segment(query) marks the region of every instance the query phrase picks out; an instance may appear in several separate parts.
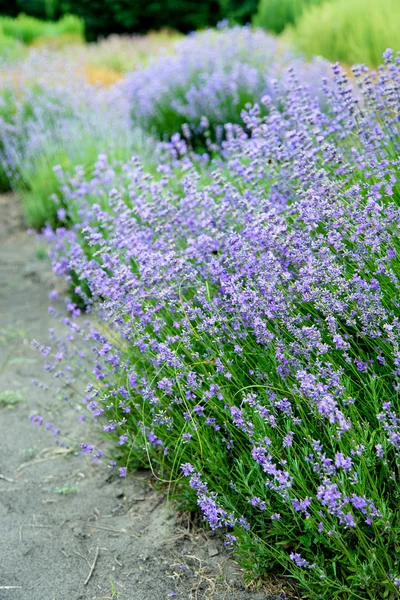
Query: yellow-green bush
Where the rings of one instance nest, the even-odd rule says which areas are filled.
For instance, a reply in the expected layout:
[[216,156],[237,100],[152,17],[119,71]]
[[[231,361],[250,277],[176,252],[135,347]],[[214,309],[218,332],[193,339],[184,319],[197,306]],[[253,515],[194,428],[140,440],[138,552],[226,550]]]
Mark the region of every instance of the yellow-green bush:
[[67,34],[76,36],[83,40],[84,32],[84,25],[82,20],[75,16],[71,15],[66,15],[57,22],[47,21],[43,21],[20,13],[16,19],[4,16],[0,17],[0,32],[5,36],[16,39],[25,44],[30,44],[39,38],[53,38],[58,36]]
[[276,33],[281,33],[286,26],[295,24],[305,10],[311,6],[320,4],[325,0],[260,0],[257,12],[253,19],[255,25]]
[[293,40],[302,51],[309,55],[320,55],[333,61],[340,61],[347,64],[364,63],[374,66],[381,64],[382,53],[389,47],[396,51],[400,49],[400,0],[330,0],[319,6],[312,7],[304,13],[297,23],[293,33]]

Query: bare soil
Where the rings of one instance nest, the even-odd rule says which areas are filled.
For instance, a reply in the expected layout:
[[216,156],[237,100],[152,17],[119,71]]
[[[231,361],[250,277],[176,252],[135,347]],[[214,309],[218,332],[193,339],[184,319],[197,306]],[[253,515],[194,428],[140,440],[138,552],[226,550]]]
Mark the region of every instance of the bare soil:
[[75,439],[79,436],[79,423],[73,411],[54,396],[31,384],[31,379],[49,380],[50,375],[42,372],[42,358],[31,349],[31,339],[48,342],[48,328],[57,326],[47,312],[49,293],[55,283],[44,246],[24,230],[18,198],[11,194],[0,196],[0,600],[98,600],[112,598],[123,600],[166,600],[171,597],[179,599],[276,600],[281,597],[282,581],[271,581],[263,591],[251,591],[243,586],[239,568],[228,555],[219,536],[200,528],[194,530],[187,521],[177,516],[162,495],[154,491],[150,474],[141,471],[123,481],[105,466],[84,459],[70,448],[56,446],[50,433],[31,424],[29,417],[32,412],[48,415]]

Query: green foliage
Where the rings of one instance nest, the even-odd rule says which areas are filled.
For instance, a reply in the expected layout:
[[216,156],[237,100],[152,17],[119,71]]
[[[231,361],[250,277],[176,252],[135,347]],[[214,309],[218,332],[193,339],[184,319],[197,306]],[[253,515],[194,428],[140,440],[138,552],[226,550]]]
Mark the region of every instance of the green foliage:
[[[0,91],[0,119],[6,126],[11,125],[15,111],[15,98],[11,90],[7,88]],[[11,174],[3,161],[0,161],[0,193],[3,193],[11,189]],[[4,149],[4,143],[0,135],[0,154]]]
[[7,15],[13,17],[17,16],[17,15],[19,11],[16,1],[2,0],[0,0],[0,15]]
[[4,390],[0,392],[0,407],[7,408],[11,408],[17,404],[23,402],[24,400],[23,396],[18,392],[11,390]]
[[129,0],[65,0],[62,4],[63,11],[78,15],[84,19],[87,39],[93,42],[97,37],[106,35],[112,32],[116,33],[131,32],[143,32],[168,27],[185,32],[216,24],[222,15],[217,0],[207,0],[200,2],[193,0],[165,0],[159,1],[151,0],[147,2],[143,0],[133,3]]
[[252,17],[256,13],[258,1],[256,0],[219,0],[219,3],[222,16],[232,22],[244,24],[251,22]]
[[254,24],[276,33],[281,33],[286,26],[295,24],[298,19],[302,15],[303,11],[313,5],[320,5],[325,0],[260,0],[257,12],[253,20]]
[[73,34],[83,38],[83,22],[78,17],[71,15],[66,15],[57,22],[42,21],[38,19],[20,13],[17,18],[14,19],[6,16],[0,17],[0,31],[3,36],[16,39],[25,44],[30,44],[39,38],[51,38],[67,34]]
[[53,19],[60,16],[60,11],[59,0],[17,0],[16,3],[19,11],[30,15],[35,17],[39,19]]
[[53,19],[61,17],[61,5],[59,0],[0,0],[0,15],[7,15],[15,18],[20,13],[24,13],[38,19]]
[[133,2],[129,0],[15,0],[11,2],[0,0],[0,14],[7,15],[14,17],[20,12],[30,15],[39,19],[54,19],[66,14],[74,14],[82,18],[85,24],[86,36],[89,41],[93,41],[102,36],[106,36],[111,33],[144,32],[161,29],[166,27],[183,32],[191,31],[215,25],[219,21],[226,18],[235,23],[249,23],[257,8],[257,0],[204,0],[200,2],[193,0],[141,0]]
[[306,12],[298,22],[293,33],[293,41],[308,55],[321,55],[333,61],[341,61],[348,64],[357,63],[365,63],[375,67],[380,64],[383,52],[389,47],[396,51],[400,50],[399,30],[400,26],[400,3],[396,0],[339,0],[335,0],[313,8]]
[[62,487],[55,487],[54,492],[59,494],[62,495],[67,495],[77,493],[79,492],[79,486],[77,485],[73,485],[69,483]]

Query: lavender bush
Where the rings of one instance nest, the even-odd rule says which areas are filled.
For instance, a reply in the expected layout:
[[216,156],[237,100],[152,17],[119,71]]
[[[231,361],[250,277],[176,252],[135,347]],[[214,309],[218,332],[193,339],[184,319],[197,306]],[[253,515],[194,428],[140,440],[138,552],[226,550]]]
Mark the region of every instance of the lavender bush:
[[[97,316],[98,324],[87,330],[73,319],[81,312],[73,302],[68,302],[70,334],[48,355],[46,368],[70,385],[74,368],[88,381],[82,418],[94,418],[115,448],[109,463],[124,475],[139,464],[151,465],[162,481],[168,482],[182,502],[198,504],[211,528],[225,530],[227,540],[252,578],[278,566],[296,578],[309,598],[363,599],[400,597],[398,483],[400,438],[399,237],[400,220],[398,179],[400,59],[388,52],[378,74],[355,66],[357,89],[336,66],[333,82],[321,82],[322,105],[291,70],[277,92],[278,104],[269,96],[243,114],[245,128],[231,126],[230,138],[223,146],[224,160],[213,163],[204,175],[191,163],[190,152],[181,162],[180,180],[169,163],[161,163],[157,177],[144,172],[137,159],[114,171],[105,155],[99,157],[93,178],[87,181],[78,169],[72,178],[60,172],[62,196],[76,224],[73,230],[46,231],[53,244],[53,263],[56,274],[79,282],[75,290]],[[85,441],[81,451],[99,461],[104,451]],[[90,350],[78,349],[81,339]]]
[[[196,148],[208,134],[213,142],[224,140],[224,124],[229,123],[241,123],[241,112],[248,103],[254,104],[266,93],[273,95],[275,80],[280,78],[289,61],[295,61],[297,55],[261,30],[248,27],[233,27],[195,33],[176,43],[174,55],[158,60],[146,68],[129,74],[121,84],[131,102],[133,118],[143,127],[164,139],[184,129],[185,136]],[[327,65],[322,61],[315,60],[306,65],[299,60],[297,69],[304,70],[304,78],[312,80],[323,71],[327,73]]]

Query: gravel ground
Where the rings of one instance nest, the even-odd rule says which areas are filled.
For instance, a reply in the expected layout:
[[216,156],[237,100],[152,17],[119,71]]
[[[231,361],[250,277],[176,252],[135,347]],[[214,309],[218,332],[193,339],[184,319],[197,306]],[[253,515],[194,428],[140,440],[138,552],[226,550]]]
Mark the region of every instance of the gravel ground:
[[31,385],[33,377],[44,381],[51,376],[42,372],[42,359],[30,348],[32,338],[46,343],[48,329],[56,325],[47,312],[48,294],[55,284],[44,246],[24,231],[18,199],[10,194],[0,196],[0,534],[0,600],[97,600],[115,598],[122,600],[163,600],[171,597],[186,600],[278,600],[283,587],[279,580],[268,582],[263,591],[251,591],[243,586],[239,568],[226,553],[219,535],[200,529],[194,530],[189,524],[174,514],[163,496],[154,491],[149,473],[142,471],[122,481],[101,464],[92,464],[69,449],[57,447],[49,433],[32,425],[28,417],[33,411],[48,415],[75,439],[79,437],[79,425],[73,412],[56,398]]

